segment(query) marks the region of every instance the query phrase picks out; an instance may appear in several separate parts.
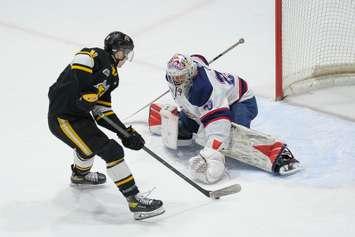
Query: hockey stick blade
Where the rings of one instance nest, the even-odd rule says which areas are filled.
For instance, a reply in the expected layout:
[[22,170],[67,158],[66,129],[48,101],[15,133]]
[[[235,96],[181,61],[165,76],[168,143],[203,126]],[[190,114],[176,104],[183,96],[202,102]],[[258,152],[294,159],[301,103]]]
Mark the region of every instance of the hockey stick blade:
[[215,199],[219,199],[220,197],[229,195],[240,192],[241,190],[241,186],[238,184],[234,184],[214,191],[210,191],[209,194],[210,198]]

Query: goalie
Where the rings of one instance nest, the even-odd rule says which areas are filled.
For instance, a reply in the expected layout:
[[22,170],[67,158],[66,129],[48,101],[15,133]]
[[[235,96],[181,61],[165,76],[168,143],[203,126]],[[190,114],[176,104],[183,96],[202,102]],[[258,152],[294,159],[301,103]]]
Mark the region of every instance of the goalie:
[[182,146],[192,144],[193,137],[197,143],[204,147],[197,156],[193,157],[189,160],[189,169],[193,178],[203,183],[210,184],[217,182],[223,178],[225,171],[225,156],[229,157],[278,175],[287,175],[292,174],[300,170],[301,166],[284,143],[272,137],[250,129],[250,123],[258,113],[256,100],[253,92],[249,89],[246,81],[236,75],[219,72],[210,68],[206,59],[200,55],[187,56],[182,54],[176,54],[168,61],[166,72],[166,78],[172,95],[178,107],[167,105],[151,104],[149,115],[149,130],[154,134],[162,135],[163,144],[172,149]]

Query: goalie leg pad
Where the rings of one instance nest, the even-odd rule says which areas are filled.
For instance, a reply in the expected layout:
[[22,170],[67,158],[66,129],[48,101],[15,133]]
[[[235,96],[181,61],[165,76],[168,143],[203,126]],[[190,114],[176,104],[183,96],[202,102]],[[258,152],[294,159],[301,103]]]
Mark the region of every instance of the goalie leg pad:
[[242,162],[269,172],[273,172],[272,167],[273,164],[282,147],[283,144],[273,137],[237,124],[233,123],[232,122],[230,140],[229,146],[222,150],[223,154],[234,159],[238,160]]
[[171,149],[177,149],[178,126],[178,121],[179,117],[178,116],[176,106],[173,111],[171,111],[171,107],[165,106],[165,107],[161,109],[160,113],[161,117],[161,132],[163,144],[167,147]]
[[231,132],[231,139],[228,147],[222,150],[223,154],[239,161],[275,174],[284,175],[290,175],[302,169],[301,164],[295,159],[290,151],[283,142],[273,137],[237,124],[232,123]]
[[149,108],[148,123],[149,129],[152,134],[161,135],[163,122],[162,119],[162,115],[168,116],[170,112],[171,116],[178,116],[178,114],[177,107],[172,105],[165,105],[158,103],[152,103]]
[[152,103],[149,108],[148,123],[149,129],[151,133],[157,135],[161,135],[161,117],[160,112],[163,106],[162,104],[156,103]]
[[156,103],[152,103],[150,107],[148,121],[149,129],[152,134],[161,135],[164,145],[171,149],[177,149],[177,146],[186,146],[192,144],[192,133],[185,131],[181,125],[181,122],[179,118],[179,113],[176,106],[168,105],[164,105]]

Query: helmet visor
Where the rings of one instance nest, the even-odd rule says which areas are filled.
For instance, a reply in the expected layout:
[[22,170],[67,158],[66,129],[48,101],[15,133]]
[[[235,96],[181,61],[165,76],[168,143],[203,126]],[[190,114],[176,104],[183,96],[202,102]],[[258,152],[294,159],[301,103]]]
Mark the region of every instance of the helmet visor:
[[[115,49],[111,50],[116,53],[117,52],[122,52],[124,58],[122,59],[127,60],[130,62],[133,60],[134,56],[134,50],[125,48],[119,48],[117,49],[113,50]],[[118,56],[121,57],[123,56]]]
[[130,63],[133,59],[134,55],[134,51],[133,49],[121,48],[116,51],[122,51],[126,60],[128,60]]
[[133,62],[132,61],[134,57],[134,50],[125,49],[124,53],[125,57],[129,62]]

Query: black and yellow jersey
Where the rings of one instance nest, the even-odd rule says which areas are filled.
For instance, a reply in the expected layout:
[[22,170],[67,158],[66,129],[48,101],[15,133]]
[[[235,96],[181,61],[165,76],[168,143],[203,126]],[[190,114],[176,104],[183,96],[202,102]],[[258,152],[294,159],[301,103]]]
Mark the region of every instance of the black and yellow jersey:
[[[102,113],[107,116],[113,117],[116,122],[123,126],[114,113],[111,108],[111,92],[119,85],[119,78],[114,58],[107,52],[100,48],[84,48],[75,55],[72,61],[62,72],[55,83],[50,87],[48,95],[50,102],[48,116],[53,116],[65,119],[73,119],[83,117],[87,117],[93,115],[98,122],[99,119],[98,112]],[[82,103],[91,104],[90,109],[81,106]],[[103,126],[108,128],[114,130],[103,122]]]

